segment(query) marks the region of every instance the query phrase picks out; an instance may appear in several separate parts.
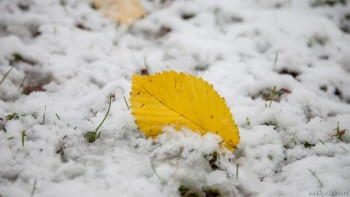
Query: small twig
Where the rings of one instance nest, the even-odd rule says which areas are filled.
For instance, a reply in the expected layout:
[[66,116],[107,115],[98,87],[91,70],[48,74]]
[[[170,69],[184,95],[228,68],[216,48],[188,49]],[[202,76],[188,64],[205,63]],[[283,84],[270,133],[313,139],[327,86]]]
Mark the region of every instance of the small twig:
[[239,170],[238,172],[239,166],[237,162],[236,167],[236,177],[238,180],[238,174]]
[[319,178],[317,176],[315,172],[310,169],[308,169],[317,180],[319,183],[321,188],[322,186],[323,188],[323,185]]
[[155,169],[155,168],[152,158],[151,161],[151,166],[155,174],[160,181],[162,185],[163,183],[163,185],[166,184],[166,181],[161,178]]
[[11,67],[5,74],[2,78],[0,82],[0,87],[1,85],[7,77],[14,67]]
[[31,193],[31,197],[35,196],[34,195],[34,193],[36,189],[37,180],[36,178],[33,184],[32,192]]
[[126,99],[124,95],[124,100],[129,111],[129,109],[130,109]]
[[55,152],[58,154],[60,154],[61,161],[65,163],[66,162],[68,162],[68,160],[65,154],[64,149],[66,148],[63,141],[67,135],[66,135],[62,138],[62,142],[59,138],[58,144],[59,142],[59,149]]

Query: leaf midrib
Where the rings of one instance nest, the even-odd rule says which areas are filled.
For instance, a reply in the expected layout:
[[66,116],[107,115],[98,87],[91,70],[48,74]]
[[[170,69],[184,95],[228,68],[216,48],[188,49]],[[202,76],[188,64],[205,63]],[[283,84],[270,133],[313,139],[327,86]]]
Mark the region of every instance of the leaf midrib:
[[209,132],[208,130],[204,128],[200,125],[195,122],[186,116],[182,114],[174,109],[170,107],[163,102],[158,99],[152,94],[143,86],[141,87],[153,98],[163,105],[169,109],[173,111],[179,115],[187,120],[188,120],[205,131],[208,132]]

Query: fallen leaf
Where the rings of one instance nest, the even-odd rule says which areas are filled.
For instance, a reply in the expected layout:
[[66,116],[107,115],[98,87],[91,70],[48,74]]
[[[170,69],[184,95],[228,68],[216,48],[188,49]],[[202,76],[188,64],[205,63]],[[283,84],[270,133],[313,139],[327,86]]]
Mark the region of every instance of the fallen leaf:
[[121,23],[127,25],[131,25],[134,21],[139,19],[143,17],[146,13],[143,7],[139,1],[140,0],[95,0],[94,2],[94,6],[98,9],[102,11],[105,15],[113,20]]
[[193,131],[199,132],[203,135],[209,132],[219,135],[223,140],[222,145],[232,152],[238,144],[240,139],[238,128],[233,119],[232,115],[223,98],[214,90],[212,85],[202,79],[189,74],[179,73],[172,71],[167,71],[150,76],[144,75],[133,75],[132,80],[132,88],[130,100],[132,112],[139,129],[145,133],[146,137],[155,137],[163,132],[162,129],[166,126],[172,126],[179,131],[183,127],[189,128]]
[[28,95],[33,92],[40,92],[45,91],[45,90],[41,84],[34,86],[27,86],[23,89],[22,93],[26,95]]
[[345,133],[346,129],[343,130],[339,132],[339,136],[343,136]]

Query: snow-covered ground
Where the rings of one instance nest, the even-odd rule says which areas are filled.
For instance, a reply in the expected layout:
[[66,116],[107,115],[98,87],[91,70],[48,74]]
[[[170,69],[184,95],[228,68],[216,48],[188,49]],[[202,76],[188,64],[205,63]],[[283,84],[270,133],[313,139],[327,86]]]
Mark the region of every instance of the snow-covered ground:
[[[219,194],[226,196],[350,196],[350,2],[338,1],[333,5],[328,5],[325,0],[177,0],[141,0],[148,14],[130,27],[118,25],[91,7],[91,0],[0,0],[0,80],[4,79],[0,86],[0,197],[35,196],[85,196],[181,196],[193,194],[212,196]],[[240,130],[241,141],[234,153],[215,156],[214,152],[219,150],[220,138],[210,133],[202,137],[186,129],[182,133],[169,128],[155,141],[145,138],[137,127],[124,99],[128,100],[131,87],[131,76],[145,68],[147,62],[149,74],[169,70],[181,71],[201,77],[213,84],[215,89],[224,97]],[[86,132],[94,130],[107,112],[109,93],[114,95],[110,113],[100,130],[102,135],[93,143],[88,143],[84,136]],[[270,102],[274,86],[276,86],[274,101]],[[3,76],[13,67],[7,78]]]

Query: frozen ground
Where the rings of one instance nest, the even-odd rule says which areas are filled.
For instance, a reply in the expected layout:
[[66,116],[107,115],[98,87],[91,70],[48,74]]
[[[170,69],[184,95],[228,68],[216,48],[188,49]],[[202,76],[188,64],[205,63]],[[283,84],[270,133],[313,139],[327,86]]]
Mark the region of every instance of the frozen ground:
[[[129,28],[117,25],[92,8],[90,0],[0,0],[0,80],[13,65],[13,68],[0,86],[0,197],[38,196],[180,196],[179,187],[183,191],[210,194],[219,192],[224,196],[312,196],[324,194],[339,196],[350,195],[350,10],[350,2],[328,5],[316,0],[234,0],[209,0],[177,1],[165,0],[141,1],[149,14]],[[201,136],[187,130],[177,132],[170,128],[153,143],[139,132],[123,99],[128,99],[131,86],[131,76],[145,68],[145,58],[150,74],[171,69],[200,76],[214,85],[215,89],[225,98],[240,129],[241,141],[237,150],[233,153],[215,158],[212,153],[218,150],[219,137],[212,135]],[[101,128],[101,137],[94,143],[87,143],[84,134],[96,128],[107,111],[109,94],[115,94],[110,114]],[[269,102],[274,85],[276,89],[275,101]]]

